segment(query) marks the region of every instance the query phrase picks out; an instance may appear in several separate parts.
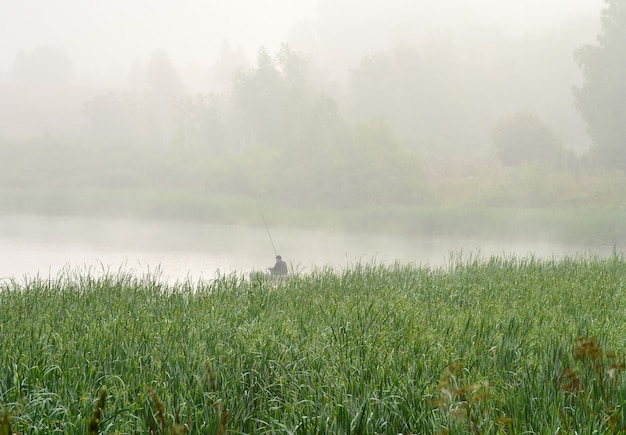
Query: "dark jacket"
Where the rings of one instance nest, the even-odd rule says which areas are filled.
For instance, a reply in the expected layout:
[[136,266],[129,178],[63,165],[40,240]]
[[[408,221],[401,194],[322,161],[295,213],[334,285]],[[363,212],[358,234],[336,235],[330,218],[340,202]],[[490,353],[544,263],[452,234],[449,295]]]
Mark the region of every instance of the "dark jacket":
[[269,268],[269,269],[272,275],[278,275],[280,276],[289,274],[288,273],[288,267],[286,262],[282,260],[277,260],[274,266],[275,267]]

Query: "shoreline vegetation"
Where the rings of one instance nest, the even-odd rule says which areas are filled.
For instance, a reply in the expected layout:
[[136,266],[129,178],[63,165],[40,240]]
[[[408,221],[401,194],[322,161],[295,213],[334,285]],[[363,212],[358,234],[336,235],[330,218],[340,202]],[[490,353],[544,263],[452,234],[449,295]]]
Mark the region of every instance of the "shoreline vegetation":
[[98,277],[67,270],[55,279],[0,282],[0,368],[0,433],[210,433],[557,433],[624,433],[626,418],[622,405],[626,400],[625,355],[626,313],[616,308],[625,306],[626,258],[617,253],[607,258],[583,256],[547,260],[530,257],[453,258],[446,267],[432,268],[410,265],[356,264],[343,270],[318,270],[279,282],[246,280],[233,275],[209,282],[166,284],[154,276],[139,277],[117,272]]
[[615,205],[564,206],[560,205],[536,207],[520,205],[488,205],[480,206],[468,204],[381,205],[365,205],[347,208],[311,206],[295,206],[276,201],[240,195],[212,195],[203,191],[186,189],[25,189],[5,189],[0,189],[0,214],[103,217],[178,221],[258,227],[263,225],[259,212],[260,204],[274,227],[325,230],[431,237],[461,237],[488,240],[503,240],[550,241],[573,245],[608,246],[623,247],[626,243],[626,207]]

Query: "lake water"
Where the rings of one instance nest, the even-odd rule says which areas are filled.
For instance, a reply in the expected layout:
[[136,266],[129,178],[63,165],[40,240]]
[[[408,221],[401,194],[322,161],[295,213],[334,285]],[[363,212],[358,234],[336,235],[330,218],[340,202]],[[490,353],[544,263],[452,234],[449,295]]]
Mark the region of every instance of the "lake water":
[[88,270],[94,274],[121,270],[139,275],[158,272],[160,278],[169,282],[213,279],[219,274],[247,274],[253,270],[264,270],[275,262],[273,245],[294,270],[304,273],[323,267],[342,268],[360,262],[392,263],[396,261],[438,267],[450,264],[451,255],[488,257],[492,255],[554,257],[569,255],[612,255],[613,246],[582,247],[578,246],[566,246],[546,241],[534,242],[486,241],[467,239],[417,238],[322,231],[309,231],[279,228],[271,228],[271,240],[265,227],[258,228],[190,223],[68,217],[4,216],[0,218],[0,280],[14,279],[19,281],[32,277],[55,278],[62,270]]

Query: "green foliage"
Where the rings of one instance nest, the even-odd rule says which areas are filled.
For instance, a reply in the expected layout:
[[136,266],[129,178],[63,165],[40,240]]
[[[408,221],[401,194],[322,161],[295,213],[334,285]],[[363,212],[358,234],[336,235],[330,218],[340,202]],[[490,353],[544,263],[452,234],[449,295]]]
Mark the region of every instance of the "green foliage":
[[498,159],[505,165],[512,166],[538,163],[553,166],[563,159],[560,141],[551,129],[535,115],[526,113],[518,113],[512,117],[501,121],[495,126],[492,132],[492,139]]
[[245,70],[239,70],[235,77],[232,95],[233,109],[236,117],[235,122],[241,129],[241,138],[243,149],[262,150],[279,149],[294,152],[314,146],[308,137],[308,133],[327,126],[321,125],[311,125],[310,120],[314,114],[316,94],[315,90],[311,89],[307,61],[284,45],[274,58],[263,48],[259,51],[256,67]]
[[10,417],[8,412],[6,409],[2,409],[2,417],[0,420],[0,435],[19,435],[18,433],[13,431],[11,427]]
[[[497,410],[488,408],[490,404],[488,400],[489,388],[489,381],[468,383],[463,379],[469,372],[464,370],[463,363],[457,362],[449,365],[444,371],[438,385],[438,395],[434,402],[438,407],[444,419],[450,419],[450,427],[444,432],[451,432],[464,431],[468,433],[478,434],[482,433],[481,426],[485,426],[490,415],[497,414]],[[503,426],[510,425],[514,420],[509,417],[501,417],[496,421]]]
[[213,94],[208,95],[186,96],[180,98],[176,113],[176,129],[174,133],[176,144],[184,154],[196,150],[195,156],[200,158],[208,164],[215,160],[232,154],[231,146],[233,142],[233,133],[228,130],[226,104],[223,97]]
[[[498,125],[493,134],[498,156],[508,168],[489,167],[470,178],[453,172],[464,172],[475,163],[451,164],[440,157],[449,152],[457,162],[465,159],[464,153],[483,141],[484,131],[466,113],[476,95],[484,95],[488,90],[459,85],[462,76],[471,81],[485,74],[467,74],[459,54],[453,47],[421,52],[406,47],[365,57],[350,76],[345,94],[328,91],[331,87],[305,57],[284,45],[275,55],[261,48],[256,63],[249,67],[225,46],[224,53],[225,71],[234,71],[231,93],[181,96],[180,80],[163,51],[155,53],[144,72],[137,65],[132,75],[142,87],[95,96],[83,106],[94,133],[86,143],[70,143],[64,139],[45,137],[27,143],[0,144],[1,178],[4,185],[29,189],[33,187],[109,189],[124,188],[167,190],[187,189],[191,192],[255,196],[289,205],[338,208],[389,205],[461,204],[498,206],[577,205],[623,205],[623,180],[613,174],[580,175],[572,156],[564,156],[558,139],[543,121],[523,113]],[[66,202],[55,207],[57,211],[69,206]],[[605,180],[610,188],[600,189]],[[518,162],[528,168],[514,168]]]
[[[528,200],[532,193],[519,186],[538,168],[526,168],[517,175],[519,181],[494,178],[492,182],[495,191],[486,189],[479,195],[498,194],[504,197],[493,197],[490,205],[471,202],[467,196],[461,201],[451,194],[446,203],[418,205],[387,204],[383,207],[377,204],[348,207],[326,207],[308,202],[295,206],[280,200],[241,195],[210,194],[200,190],[172,189],[83,189],[70,190],[54,188],[0,189],[0,213],[7,214],[81,216],[99,219],[114,218],[129,218],[165,221],[170,220],[211,224],[261,226],[256,200],[260,200],[267,215],[272,217],[272,226],[306,229],[314,229],[424,237],[478,238],[483,240],[536,241],[543,243],[548,239],[552,242],[590,246],[622,244],[626,237],[626,209],[622,206],[626,184],[621,177],[606,175],[601,178],[593,178],[592,189],[578,192],[566,190],[555,196],[555,192]],[[571,173],[564,180],[560,180],[561,175],[548,181],[555,184],[569,183]],[[471,190],[482,187],[469,179],[462,187]],[[517,192],[516,203],[510,197],[511,192]],[[590,202],[587,196],[597,197],[598,202]],[[577,180],[587,184],[581,175]]]
[[461,81],[468,79],[467,72],[459,68],[457,54],[446,47],[436,47],[437,55],[431,58],[412,47],[399,47],[395,49],[365,56],[351,72],[346,88],[345,104],[347,115],[357,123],[372,120],[382,120],[387,123],[404,147],[434,160],[443,160],[454,157],[442,144],[454,143],[455,149],[470,133],[464,127],[465,120],[474,114],[464,112],[465,95],[471,87],[470,83],[460,86]]
[[578,165],[550,166],[544,163],[534,163],[521,166],[506,166],[494,161],[487,161],[462,167],[454,166],[444,168],[436,173],[430,175],[430,180],[425,183],[440,205],[458,205],[494,207],[528,207],[563,208],[577,207],[588,208],[602,207],[613,208],[623,208],[626,195],[626,175],[619,171],[608,171],[602,168],[591,168]]
[[106,402],[107,396],[107,392],[106,388],[102,388],[98,396],[94,409],[93,414],[87,425],[87,431],[88,435],[96,435],[99,431],[99,426],[103,418],[103,414]]
[[[457,88],[459,76],[464,74],[455,49],[440,55],[404,48],[365,57],[349,78],[345,99],[331,92],[307,59],[284,45],[275,55],[260,49],[256,65],[236,70],[231,94],[181,96],[180,82],[164,52],[155,52],[146,72],[134,74],[147,86],[93,97],[83,108],[92,125],[93,142],[75,143],[48,135],[28,141],[0,143],[0,180],[4,186],[29,189],[44,186],[51,189],[93,189],[99,193],[109,189],[131,188],[146,193],[151,202],[159,192],[179,191],[183,197],[208,194],[259,197],[288,205],[336,208],[402,205],[539,206],[624,206],[625,178],[617,172],[605,173],[583,169],[586,160],[579,161],[562,151],[560,142],[548,125],[533,115],[519,114],[496,125],[493,138],[498,158],[505,166],[463,161],[462,153],[455,153],[456,164],[436,159],[462,142],[469,146],[478,140],[451,138],[450,134],[465,136],[464,129],[455,127],[471,119],[459,112],[471,98],[462,98]],[[58,213],[75,206],[70,200],[52,205],[51,199],[43,207]],[[183,208],[203,216],[202,204]],[[452,123],[444,108],[459,114]],[[94,208],[107,208],[108,197]],[[437,59],[449,66],[441,69]],[[610,162],[619,162],[623,152]]]
[[388,125],[380,122],[372,122],[359,125],[355,133],[355,138],[348,155],[343,161],[345,165],[340,168],[343,178],[342,184],[346,187],[344,196],[346,205],[352,205],[361,203],[389,203],[404,204],[417,203],[427,197],[426,190],[423,183],[420,162],[415,154],[402,147],[397,141]]
[[617,355],[611,351],[606,352],[595,337],[579,337],[576,346],[573,350],[574,362],[571,367],[564,368],[561,383],[561,387],[567,394],[573,405],[561,411],[561,417],[565,428],[572,430],[577,427],[584,427],[588,421],[599,419],[605,422],[608,427],[607,433],[622,433],[626,428],[626,420],[624,416],[622,406],[625,398],[623,388],[624,381],[623,373],[626,368],[624,356]]
[[605,0],[605,7],[602,13],[601,30],[595,45],[586,45],[576,50],[575,57],[583,74],[584,80],[583,85],[574,89],[576,106],[585,120],[594,145],[593,156],[603,166],[622,170],[626,169],[626,9],[626,4],[619,0]]
[[[153,276],[138,278],[127,275],[66,273],[54,279],[3,282],[0,291],[0,401],[6,411],[0,427],[24,433],[85,433],[85,422],[93,421],[92,433],[356,433],[555,433],[566,427],[571,433],[618,433],[625,428],[620,408],[626,389],[621,369],[626,319],[618,308],[626,303],[623,287],[626,271],[624,257],[541,260],[533,258],[463,258],[459,255],[444,269],[431,269],[405,265],[355,264],[341,271],[320,270],[282,282],[246,281],[234,275],[207,282],[166,285]],[[566,388],[568,380],[579,380],[577,389]]]
[[391,52],[384,52],[364,57],[352,72],[347,85],[347,103],[349,113],[358,120],[381,118],[393,123],[398,132],[404,132],[409,126],[414,128],[418,125],[418,130],[426,129],[428,116],[426,108],[427,102],[422,97],[427,85],[424,79],[422,60],[416,50],[411,48],[399,48]]
[[150,151],[174,148],[174,143],[179,101],[182,97],[183,86],[177,72],[171,64],[168,56],[164,50],[157,50],[152,54],[145,71],[136,71],[135,87],[125,91],[112,92],[94,97],[83,103],[83,111],[90,124],[92,146],[99,146],[108,149],[120,149],[137,148]]
[[218,163],[207,177],[207,182],[215,188],[261,194],[293,204],[311,203],[340,206],[370,203],[409,202],[424,195],[418,180],[419,165],[415,157],[398,145],[389,129],[373,123],[352,129],[341,117],[335,101],[327,95],[317,90],[309,77],[307,62],[284,45],[274,58],[264,50],[260,50],[256,67],[239,73],[236,78],[232,98],[237,119],[236,124],[241,126],[243,155],[236,156],[226,163]]

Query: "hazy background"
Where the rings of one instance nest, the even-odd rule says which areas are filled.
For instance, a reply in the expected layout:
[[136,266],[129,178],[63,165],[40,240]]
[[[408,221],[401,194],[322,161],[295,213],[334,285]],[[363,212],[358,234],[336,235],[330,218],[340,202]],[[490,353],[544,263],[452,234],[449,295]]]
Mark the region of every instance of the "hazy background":
[[[254,63],[260,46],[274,54],[284,42],[304,56],[342,92],[351,70],[357,68],[363,57],[399,47],[414,47],[423,59],[444,69],[437,73],[451,74],[450,68],[462,67],[468,75],[480,76],[490,69],[509,79],[510,94],[497,99],[493,94],[484,96],[485,107],[475,109],[500,111],[503,115],[516,110],[536,111],[565,139],[569,147],[579,151],[589,145],[579,118],[571,106],[570,88],[581,79],[571,52],[582,43],[592,43],[598,30],[602,0],[475,0],[397,0],[385,1],[275,0],[260,2],[252,0],[215,1],[183,0],[174,2],[147,0],[97,2],[74,0],[47,2],[35,0],[5,0],[2,4],[0,18],[0,81],[4,89],[1,107],[0,135],[7,136],[31,134],[43,129],[49,133],[75,134],[84,121],[80,104],[96,95],[128,87],[137,68],[145,66],[155,51],[164,50],[180,77],[187,94],[221,92],[227,84],[227,72],[220,72],[220,56],[226,46],[246,64]],[[74,86],[73,92],[64,95],[64,101],[41,101],[30,112],[6,93],[18,82],[29,82],[15,66],[18,54],[27,55],[42,47],[54,48],[48,66],[51,72],[59,60],[59,52],[67,56],[63,71],[56,65],[59,78]],[[488,85],[475,80],[467,83],[475,87]],[[45,60],[40,60],[39,68],[46,69]],[[493,93],[503,92],[493,83]],[[30,81],[44,81],[35,75]]]
[[[316,263],[330,254],[338,263],[349,250],[352,259],[381,252],[384,258],[433,258],[427,251],[412,250],[411,244],[428,244],[424,236],[436,237],[436,258],[454,246],[473,249],[489,246],[478,238],[516,233],[542,241],[552,234],[559,244],[573,233],[585,242],[598,239],[604,247],[621,243],[626,232],[623,220],[626,179],[620,163],[612,165],[620,149],[607,149],[604,167],[588,156],[593,143],[580,112],[575,107],[574,89],[584,82],[573,54],[579,47],[596,43],[604,0],[297,0],[167,1],[3,0],[0,10],[0,207],[3,215],[99,215],[133,219],[145,217],[233,225],[261,225],[256,205],[260,199],[278,238],[297,226],[359,230],[366,244],[333,235],[342,244],[326,254],[282,253]],[[5,230],[5,257],[9,257],[23,234],[41,252],[34,223],[22,231]],[[399,250],[372,235],[390,229],[419,236]],[[109,224],[89,224],[97,234],[84,240],[108,240],[117,224]],[[249,267],[259,257],[232,253],[228,267]],[[300,245],[314,246],[319,233],[309,239],[294,237]],[[212,247],[213,262],[229,244]],[[253,235],[258,242],[267,238],[263,227]],[[235,229],[230,235],[231,248],[240,235]],[[243,266],[232,258],[248,258]],[[124,235],[110,240],[130,240]]]
[[[282,42],[289,42],[318,56],[321,63],[337,72],[350,67],[363,55],[400,43],[422,43],[430,38],[452,38],[461,43],[467,35],[499,34],[514,37],[547,33],[557,34],[582,20],[596,24],[602,4],[602,0],[478,0],[470,2],[462,0],[394,0],[388,1],[270,0],[262,2],[251,0],[216,1],[188,0],[173,1],[153,0],[113,0],[105,2],[66,0],[47,2],[36,0],[4,0],[0,17],[0,26],[3,43],[0,47],[0,70],[9,75],[19,50],[31,50],[39,45],[63,46],[72,60],[78,77],[90,80],[102,75],[125,76],[135,59],[147,58],[154,50],[165,49],[178,69],[190,73],[195,69],[212,68],[224,41],[228,41],[232,47],[241,48],[247,57],[253,59],[259,47],[264,46],[274,52]],[[340,65],[330,65],[329,61],[343,60]]]

